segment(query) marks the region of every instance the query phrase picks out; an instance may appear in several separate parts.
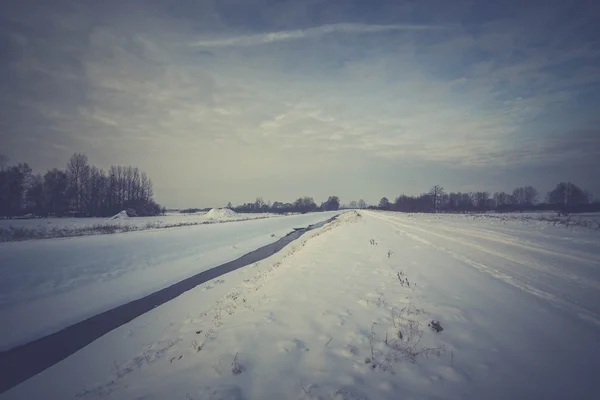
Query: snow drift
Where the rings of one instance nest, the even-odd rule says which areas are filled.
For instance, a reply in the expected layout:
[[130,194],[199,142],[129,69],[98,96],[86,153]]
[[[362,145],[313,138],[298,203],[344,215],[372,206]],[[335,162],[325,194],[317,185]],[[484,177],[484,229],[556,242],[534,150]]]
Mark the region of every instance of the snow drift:
[[220,219],[235,218],[238,214],[230,209],[226,208],[220,209],[213,208],[205,214],[206,219],[207,218],[214,219]]
[[124,210],[122,211],[110,218],[110,220],[116,220],[129,219],[129,215],[128,215],[127,211]]

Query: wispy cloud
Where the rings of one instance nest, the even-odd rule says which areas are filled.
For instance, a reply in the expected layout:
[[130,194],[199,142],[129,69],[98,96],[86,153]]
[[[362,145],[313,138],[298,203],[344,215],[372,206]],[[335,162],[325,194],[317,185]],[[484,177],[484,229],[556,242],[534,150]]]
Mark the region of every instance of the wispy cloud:
[[411,31],[434,30],[445,29],[439,26],[403,24],[385,25],[373,25],[341,23],[303,29],[273,32],[224,38],[214,38],[196,41],[193,46],[206,47],[251,46],[263,45],[276,42],[303,39],[312,39],[335,33],[354,34],[379,33],[394,31]]

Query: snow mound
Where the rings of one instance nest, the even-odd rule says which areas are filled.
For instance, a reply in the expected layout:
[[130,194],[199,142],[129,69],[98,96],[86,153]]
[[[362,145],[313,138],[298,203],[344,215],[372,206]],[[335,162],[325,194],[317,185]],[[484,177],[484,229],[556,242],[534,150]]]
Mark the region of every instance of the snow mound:
[[213,208],[205,214],[205,217],[213,219],[220,219],[233,218],[237,216],[237,213],[227,208],[219,209]]
[[129,219],[129,217],[127,213],[128,212],[124,210],[122,211],[110,218],[110,220],[114,220]]

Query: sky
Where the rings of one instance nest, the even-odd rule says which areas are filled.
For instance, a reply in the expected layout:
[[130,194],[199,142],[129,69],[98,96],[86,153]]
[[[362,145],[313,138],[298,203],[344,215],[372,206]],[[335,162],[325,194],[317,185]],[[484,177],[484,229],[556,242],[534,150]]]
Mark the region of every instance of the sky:
[[517,186],[532,185],[543,194],[562,181],[571,180],[600,198],[600,9],[593,1],[371,0],[316,0],[294,1],[263,0],[51,1],[4,1],[0,20],[0,150],[12,163],[26,162],[37,172],[64,167],[73,152],[86,153],[90,163],[106,169],[112,164],[135,165],[152,177],[156,201],[169,207],[212,207],[253,201],[257,196],[272,201],[291,201],[300,196],[313,196],[318,203],[335,194],[345,203],[363,198],[370,203],[404,194],[418,194],[439,183],[448,191],[510,191]]

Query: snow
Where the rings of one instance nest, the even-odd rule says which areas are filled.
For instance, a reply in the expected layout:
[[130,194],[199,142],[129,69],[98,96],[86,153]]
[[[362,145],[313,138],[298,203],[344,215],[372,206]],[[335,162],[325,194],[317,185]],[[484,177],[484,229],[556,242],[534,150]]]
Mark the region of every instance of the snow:
[[215,219],[228,219],[237,217],[238,214],[230,209],[226,208],[220,209],[216,209],[214,208],[210,210],[204,215],[206,218]]
[[541,227],[545,224],[559,225],[563,225],[567,227],[582,227],[595,230],[600,230],[600,213],[585,213],[565,215],[558,216],[557,212],[543,211],[538,212],[510,213],[498,213],[472,214],[471,218],[491,218],[499,220],[503,222],[508,221],[537,225]]
[[110,220],[116,220],[129,219],[129,217],[127,213],[128,212],[124,210],[122,211],[110,218]]
[[[530,398],[557,399],[594,399],[597,391],[594,372],[600,369],[600,268],[600,232],[589,229],[486,218],[351,211],[321,229],[310,232],[268,259],[235,271],[197,288],[113,331],[59,363],[1,395],[0,399],[44,398],[183,399],[484,399]],[[436,332],[427,325],[438,320],[444,330]]]
[[256,213],[248,214],[242,213],[231,215],[227,218],[212,218],[200,213],[184,214],[177,212],[159,216],[129,218],[124,211],[109,219],[103,218],[46,218],[24,219],[0,219],[0,242],[27,239],[32,239],[94,235],[163,228],[216,223],[277,217],[280,215],[265,213]]
[[298,227],[303,227],[325,220],[336,213],[329,212],[219,224],[201,225],[163,230],[151,230],[99,236],[0,243],[0,317],[11,329],[0,329],[0,350],[4,350],[54,332],[73,323],[146,295],[210,268],[232,260],[260,247],[276,241]]

